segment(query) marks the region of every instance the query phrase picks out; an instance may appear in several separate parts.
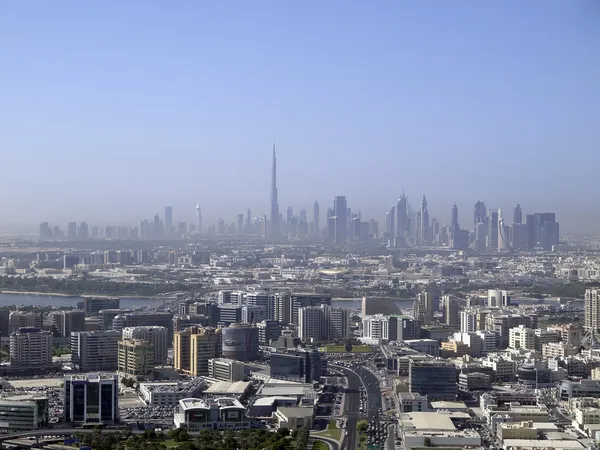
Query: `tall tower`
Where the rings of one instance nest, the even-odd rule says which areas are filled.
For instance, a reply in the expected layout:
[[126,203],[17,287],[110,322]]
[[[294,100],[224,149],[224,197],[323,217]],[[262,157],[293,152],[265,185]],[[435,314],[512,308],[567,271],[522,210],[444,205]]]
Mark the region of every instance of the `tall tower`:
[[170,206],[166,206],[165,209],[165,233],[168,237],[171,234],[172,230],[172,207]]
[[196,232],[200,233],[202,230],[202,218],[201,209],[199,204],[197,204],[196,209]]
[[276,163],[275,142],[273,145],[272,174],[271,187],[271,238],[275,238],[279,237],[280,233],[280,218],[278,200],[278,194],[276,178]]
[[458,214],[458,208],[456,204],[457,203],[454,203],[452,208],[451,221],[451,231],[453,232],[459,229]]
[[334,243],[338,245],[342,245],[347,242],[348,232],[348,211],[346,197],[344,196],[338,196],[334,198],[334,206],[333,208],[336,219],[335,224],[335,230]]
[[425,245],[430,244],[430,226],[428,210],[427,205],[427,201],[425,195],[423,195],[422,203],[421,208],[421,244]]
[[516,224],[522,224],[522,209],[520,204],[516,204],[514,207],[514,212],[513,223]]
[[320,232],[320,210],[318,201],[315,201],[313,208],[313,216],[314,228],[314,232],[316,236],[319,236]]

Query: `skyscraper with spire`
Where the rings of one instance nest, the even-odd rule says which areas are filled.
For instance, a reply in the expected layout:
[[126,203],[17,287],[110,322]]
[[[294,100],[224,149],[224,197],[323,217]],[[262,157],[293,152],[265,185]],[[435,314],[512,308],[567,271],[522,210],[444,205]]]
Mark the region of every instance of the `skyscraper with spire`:
[[430,235],[430,224],[426,198],[424,194],[423,196],[421,208],[421,225],[420,229],[421,233],[421,245],[427,245],[431,243]]
[[276,178],[276,161],[275,142],[273,145],[272,176],[271,185],[271,200],[270,235],[272,239],[280,237],[280,218],[278,200],[278,194]]

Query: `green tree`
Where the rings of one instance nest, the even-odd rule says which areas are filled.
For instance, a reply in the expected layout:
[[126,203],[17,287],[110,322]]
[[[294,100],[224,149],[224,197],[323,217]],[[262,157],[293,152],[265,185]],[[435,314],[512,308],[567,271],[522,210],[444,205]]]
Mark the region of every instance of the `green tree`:
[[369,425],[368,421],[364,420],[362,420],[357,423],[356,428],[358,432],[362,432],[363,433],[367,431],[369,426]]

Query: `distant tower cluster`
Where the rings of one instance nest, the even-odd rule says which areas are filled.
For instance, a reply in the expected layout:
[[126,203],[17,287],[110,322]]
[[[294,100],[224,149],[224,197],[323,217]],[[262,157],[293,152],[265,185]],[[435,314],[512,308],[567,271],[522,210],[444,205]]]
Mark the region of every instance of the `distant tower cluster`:
[[196,207],[196,230],[198,233],[202,231],[202,214],[200,206],[200,204],[197,204]]

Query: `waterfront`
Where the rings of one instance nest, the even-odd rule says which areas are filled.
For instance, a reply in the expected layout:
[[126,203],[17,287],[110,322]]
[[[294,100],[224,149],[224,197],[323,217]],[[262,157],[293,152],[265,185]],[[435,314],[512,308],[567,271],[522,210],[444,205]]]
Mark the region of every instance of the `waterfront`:
[[[78,296],[63,296],[36,294],[14,294],[0,293],[0,307],[13,306],[38,306],[61,307],[77,307],[78,302],[83,302],[83,298]],[[134,298],[122,297],[120,303],[121,308],[128,309],[139,309],[145,307],[156,307],[164,303],[165,299],[157,297],[151,298]]]

